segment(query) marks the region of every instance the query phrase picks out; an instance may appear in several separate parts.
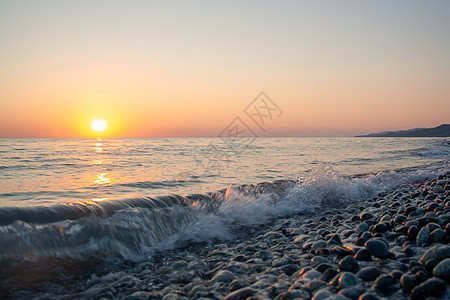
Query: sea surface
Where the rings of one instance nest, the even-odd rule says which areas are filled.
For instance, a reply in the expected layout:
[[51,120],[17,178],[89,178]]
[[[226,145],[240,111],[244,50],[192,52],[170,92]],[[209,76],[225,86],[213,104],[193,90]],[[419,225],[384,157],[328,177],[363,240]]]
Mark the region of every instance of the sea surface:
[[[36,259],[47,256],[78,258],[116,256],[131,260],[141,260],[157,251],[176,248],[190,242],[208,242],[232,240],[237,234],[237,228],[261,225],[283,216],[295,213],[310,213],[324,206],[339,206],[349,202],[362,201],[379,193],[406,183],[418,182],[449,170],[450,146],[446,138],[256,138],[252,139],[196,138],[139,138],[135,139],[0,139],[0,256],[4,259]],[[260,184],[264,182],[274,182],[279,184]]]

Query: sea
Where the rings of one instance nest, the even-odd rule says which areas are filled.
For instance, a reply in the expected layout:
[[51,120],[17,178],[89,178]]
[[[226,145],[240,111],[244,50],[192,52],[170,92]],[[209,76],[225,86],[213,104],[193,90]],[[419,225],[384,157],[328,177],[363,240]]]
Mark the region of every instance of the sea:
[[405,184],[416,183],[449,171],[450,146],[447,138],[260,138],[148,138],[48,139],[0,139],[0,260],[31,261],[47,257],[85,259],[113,257],[131,261],[141,261],[157,253],[173,250],[191,243],[212,243],[233,241],[239,234],[239,229],[263,225],[293,214],[311,214],[328,207],[338,207],[372,197],[379,193]]

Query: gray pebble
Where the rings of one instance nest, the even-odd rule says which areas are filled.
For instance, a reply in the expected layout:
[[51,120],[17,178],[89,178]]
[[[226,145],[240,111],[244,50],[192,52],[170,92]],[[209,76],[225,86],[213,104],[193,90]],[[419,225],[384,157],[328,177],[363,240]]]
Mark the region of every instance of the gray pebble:
[[356,275],[364,281],[370,281],[375,280],[380,274],[380,270],[376,267],[371,266],[361,269]]
[[441,261],[438,265],[437,264],[433,270],[433,275],[437,277],[444,278],[450,278],[450,258],[448,258]]
[[365,244],[366,249],[373,255],[380,258],[387,258],[389,254],[387,245],[383,242],[379,240],[375,239],[369,239]]

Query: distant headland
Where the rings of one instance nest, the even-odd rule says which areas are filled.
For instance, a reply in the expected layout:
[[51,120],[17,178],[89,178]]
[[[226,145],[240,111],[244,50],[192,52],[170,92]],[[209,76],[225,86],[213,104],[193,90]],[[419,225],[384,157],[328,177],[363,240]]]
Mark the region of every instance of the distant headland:
[[407,130],[393,131],[388,131],[376,133],[373,133],[365,135],[358,135],[355,137],[450,137],[450,124],[443,124],[433,128],[416,128]]

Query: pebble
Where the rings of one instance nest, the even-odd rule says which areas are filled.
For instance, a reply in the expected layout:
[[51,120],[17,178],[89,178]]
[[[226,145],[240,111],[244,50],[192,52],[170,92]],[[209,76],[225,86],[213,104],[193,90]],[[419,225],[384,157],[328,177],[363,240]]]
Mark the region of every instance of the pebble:
[[421,263],[423,263],[430,259],[434,259],[440,262],[441,261],[446,258],[450,258],[450,246],[448,245],[443,245],[439,244],[432,247],[426,251],[423,255],[420,260]]
[[369,239],[365,244],[366,249],[373,255],[380,258],[387,258],[389,254],[387,245],[383,242],[379,240],[373,239]]
[[420,246],[424,246],[428,244],[430,236],[430,232],[428,228],[426,227],[422,227],[418,233],[417,236],[416,241],[417,239],[417,244]]
[[380,271],[377,267],[370,266],[362,269],[356,275],[364,281],[370,281],[374,280],[379,276],[381,272]]
[[353,272],[354,271],[359,268],[359,264],[358,262],[353,256],[349,255],[340,260],[338,264],[340,270]]
[[237,290],[229,294],[222,299],[227,300],[244,300],[251,296],[255,294],[255,290],[254,290],[250,288],[243,288],[238,290]]
[[414,279],[411,275],[405,274],[403,274],[400,279],[400,285],[404,292],[405,292],[409,293],[415,286]]
[[443,280],[436,278],[432,278],[428,280],[415,287],[411,292],[410,299],[413,300],[425,299],[431,297],[441,297],[445,293],[447,289],[447,285],[446,284]]
[[450,258],[446,258],[448,259],[445,259],[436,265],[433,270],[433,275],[437,277],[444,278],[450,278]]
[[340,272],[338,284],[340,288],[347,288],[354,285],[358,284],[358,280],[356,276],[352,273],[346,272],[342,272],[341,274]]
[[235,278],[234,274],[231,272],[227,270],[221,270],[217,272],[212,279],[213,282],[226,282],[228,283],[234,280]]

